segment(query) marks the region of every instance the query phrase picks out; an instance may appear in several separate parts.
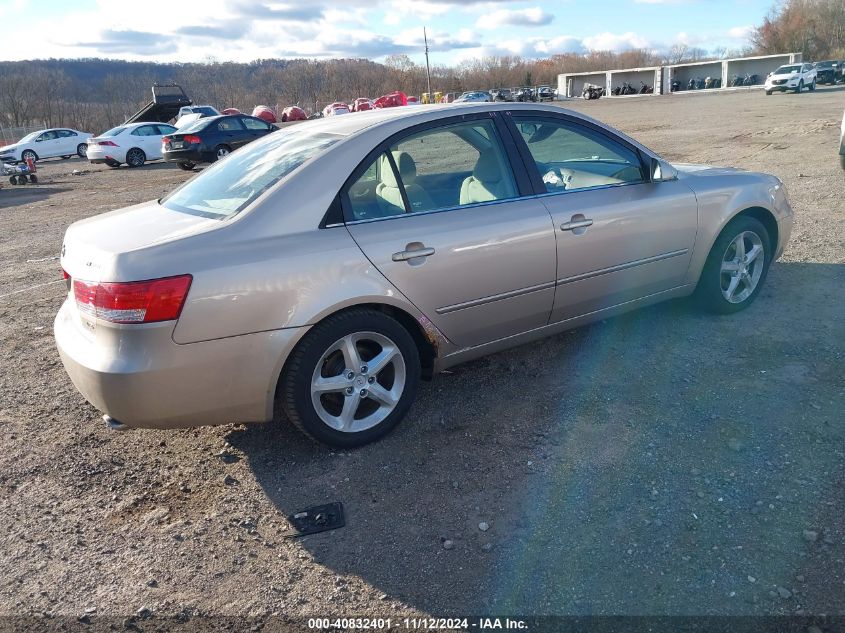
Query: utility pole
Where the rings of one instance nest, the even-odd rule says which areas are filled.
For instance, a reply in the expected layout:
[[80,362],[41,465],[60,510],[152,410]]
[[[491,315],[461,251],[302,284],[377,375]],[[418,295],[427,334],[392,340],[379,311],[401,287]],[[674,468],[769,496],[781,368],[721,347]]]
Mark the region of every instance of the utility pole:
[[427,39],[426,29],[424,26],[425,58],[426,56],[427,87],[428,101],[430,104],[432,100],[431,85],[430,69],[429,60],[429,49]]

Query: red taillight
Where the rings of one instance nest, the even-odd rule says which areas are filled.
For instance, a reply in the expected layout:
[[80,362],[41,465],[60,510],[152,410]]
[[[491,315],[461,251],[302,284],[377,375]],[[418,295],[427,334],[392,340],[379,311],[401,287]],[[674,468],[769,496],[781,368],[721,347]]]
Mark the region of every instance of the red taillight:
[[171,141],[171,137],[167,136],[163,136],[161,140],[163,144],[164,143],[169,142]]
[[185,135],[183,138],[184,141],[190,144],[201,144],[201,138],[195,135]]
[[192,279],[191,275],[177,276],[153,280],[133,282],[108,282],[102,283],[73,280],[73,290],[78,309],[87,315],[111,322],[124,324],[157,322],[178,319],[190,287]]
[[118,147],[118,145],[112,141],[101,141],[97,143],[97,145],[102,146],[114,147]]
[[65,280],[69,279],[70,277],[70,276],[62,267],[61,269],[62,275],[62,279]]

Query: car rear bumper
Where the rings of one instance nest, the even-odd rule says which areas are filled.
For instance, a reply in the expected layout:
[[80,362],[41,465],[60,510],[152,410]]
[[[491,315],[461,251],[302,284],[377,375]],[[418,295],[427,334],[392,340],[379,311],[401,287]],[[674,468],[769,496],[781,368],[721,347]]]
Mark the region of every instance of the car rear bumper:
[[61,308],[54,322],[55,341],[63,364],[74,385],[91,404],[114,419],[130,427],[176,428],[237,422],[264,421],[272,418],[275,387],[283,362],[302,332],[301,328],[284,329],[181,345],[172,340],[174,322],[127,326],[103,326],[93,333],[82,322],[70,298]]
[[205,151],[202,149],[186,148],[188,149],[168,150],[163,150],[163,160],[166,162],[172,162],[177,163],[186,162],[197,163],[214,162],[216,159],[216,154],[212,151]]

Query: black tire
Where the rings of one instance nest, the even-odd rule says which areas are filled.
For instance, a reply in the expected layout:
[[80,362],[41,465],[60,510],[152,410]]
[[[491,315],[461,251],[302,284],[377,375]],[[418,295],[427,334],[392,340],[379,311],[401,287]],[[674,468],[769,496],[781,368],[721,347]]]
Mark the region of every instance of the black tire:
[[767,96],[771,96],[772,95],[772,91],[765,91],[765,93]]
[[21,157],[21,162],[27,162],[27,157],[31,158],[34,162],[38,162],[38,157],[36,153],[31,149],[27,149],[22,152]]
[[813,92],[816,90],[816,80],[813,80],[812,84],[811,84],[809,89],[812,93]]
[[[314,440],[333,446],[347,448],[360,446],[379,440],[392,430],[406,415],[415,398],[420,375],[420,362],[418,350],[412,337],[400,323],[384,313],[368,309],[353,309],[330,317],[312,328],[292,353],[280,378],[277,394],[278,402],[290,421]],[[313,374],[324,354],[341,338],[359,332],[372,332],[389,338],[400,352],[405,365],[405,383],[404,390],[394,408],[384,419],[368,429],[355,432],[344,432],[331,427],[321,419],[312,402],[311,393],[311,382]]]
[[34,174],[30,174],[29,177],[29,182],[34,184],[38,182],[38,179],[36,175]]
[[190,171],[194,169],[195,165],[194,163],[190,162],[179,162],[177,164],[179,168],[186,171]]
[[803,91],[804,85],[803,79],[802,81],[801,79],[798,86],[795,90],[795,94],[799,94]]
[[[720,314],[731,314],[747,308],[756,298],[764,284],[773,254],[768,232],[760,221],[750,216],[739,216],[730,222],[722,231],[712,247],[702,271],[694,296],[696,303],[704,310]],[[732,303],[724,296],[722,286],[723,280],[722,261],[735,239],[742,233],[754,233],[759,237],[763,250],[763,267],[759,278],[754,289],[748,297],[737,303]]]
[[110,168],[115,169],[116,169],[120,167],[120,163],[116,161],[112,160],[109,160],[104,163]]
[[77,147],[76,154],[81,158],[87,158],[87,149],[88,145],[85,143],[80,143]]
[[223,158],[232,152],[231,148],[228,145],[222,144],[215,147],[214,152],[216,157],[215,160],[219,160]]
[[126,155],[126,161],[127,165],[131,168],[138,167],[142,166],[146,161],[146,156],[142,149],[136,148],[131,148]]

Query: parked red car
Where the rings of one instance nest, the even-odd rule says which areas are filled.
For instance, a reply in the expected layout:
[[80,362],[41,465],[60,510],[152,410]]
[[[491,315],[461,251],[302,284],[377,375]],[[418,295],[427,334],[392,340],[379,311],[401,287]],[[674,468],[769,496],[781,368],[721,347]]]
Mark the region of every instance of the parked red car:
[[350,109],[354,112],[358,112],[370,110],[374,109],[374,104],[372,100],[364,97],[361,97],[354,100]]
[[391,107],[406,106],[408,102],[407,96],[402,91],[396,91],[383,96],[382,96],[375,100],[374,105],[377,108],[386,108]]
[[284,108],[281,117],[282,122],[307,120],[308,116],[306,112],[301,108],[297,106],[291,106]]
[[272,109],[267,106],[262,105],[258,105],[253,109],[252,116],[259,118],[270,124],[275,124],[277,120],[276,116]]

